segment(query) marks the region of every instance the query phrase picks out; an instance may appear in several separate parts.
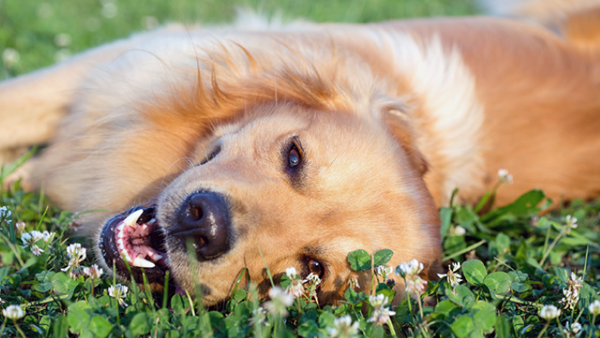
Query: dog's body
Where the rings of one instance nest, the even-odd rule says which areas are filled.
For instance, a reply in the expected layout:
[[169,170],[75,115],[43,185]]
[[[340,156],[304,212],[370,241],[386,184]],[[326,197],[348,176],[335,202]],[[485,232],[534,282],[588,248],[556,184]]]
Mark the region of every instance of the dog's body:
[[[83,215],[79,232],[98,235],[100,261],[123,269],[118,241],[134,236],[121,233],[129,208],[142,204],[147,208],[140,225],[159,224],[166,234],[164,251],[147,243],[131,244],[125,252],[150,259],[160,250],[170,260],[153,259],[159,267],[146,266],[152,277],[169,268],[180,286],[191,291],[196,277],[203,284],[206,303],[213,304],[226,298],[236,275],[245,267],[265,293],[268,279],[261,256],[276,275],[293,265],[304,275],[320,272],[324,278],[319,296],[325,301],[337,300],[351,274],[346,259],[350,251],[363,248],[371,252],[388,247],[395,252],[391,265],[417,259],[425,264],[425,278],[439,272],[441,251],[437,207],[447,204],[455,187],[461,202],[474,203],[496,183],[496,172],[503,167],[515,176],[514,184],[500,188],[495,202],[505,204],[531,188],[541,188],[555,200],[597,196],[600,191],[600,47],[584,33],[600,28],[596,25],[560,37],[541,27],[510,20],[483,18],[400,21],[367,25],[309,25],[276,31],[205,31],[165,30],[142,35],[91,51],[53,68],[0,84],[0,148],[15,148],[52,139],[50,147],[31,164],[30,185],[40,187],[61,207],[75,211],[106,209],[110,211]],[[199,271],[191,272],[181,238],[194,237]],[[107,217],[120,212],[103,226]]]

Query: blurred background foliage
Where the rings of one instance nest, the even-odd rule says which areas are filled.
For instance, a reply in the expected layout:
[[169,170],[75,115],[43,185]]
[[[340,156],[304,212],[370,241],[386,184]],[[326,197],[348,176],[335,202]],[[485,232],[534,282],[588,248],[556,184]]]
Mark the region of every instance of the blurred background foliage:
[[317,22],[369,22],[416,17],[469,15],[478,12],[474,0],[302,0],[158,0],[58,0],[50,1],[20,0],[0,0],[0,51],[2,58],[0,65],[0,80],[31,71],[60,61],[75,53],[137,32],[151,29],[169,22],[182,22],[188,24],[209,24],[230,22],[236,14],[236,8],[249,8],[258,12],[281,16],[285,19],[303,18]]

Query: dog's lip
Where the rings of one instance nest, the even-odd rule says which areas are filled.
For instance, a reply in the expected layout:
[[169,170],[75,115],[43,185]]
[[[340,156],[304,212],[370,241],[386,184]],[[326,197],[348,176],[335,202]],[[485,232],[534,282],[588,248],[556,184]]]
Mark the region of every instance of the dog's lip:
[[[124,220],[133,213],[139,210],[144,210],[144,213],[155,213],[156,205],[152,204],[150,205],[138,206],[115,216],[106,222],[101,232],[99,243],[99,247],[104,260],[108,267],[112,269],[113,263],[118,274],[124,277],[129,275],[129,270],[137,282],[143,282],[143,273],[145,273],[149,282],[163,284],[165,273],[169,269],[167,253],[163,248],[154,248],[153,245],[160,244],[164,245],[164,235],[161,235],[162,228],[155,219],[151,224],[151,228],[147,228],[147,223],[138,224],[138,227],[145,227],[146,231],[137,230],[147,236],[144,244],[133,244],[128,242],[126,252],[136,252],[141,251],[144,253],[139,255],[146,259],[148,263],[154,264],[154,267],[148,267],[143,269],[132,264],[135,257],[130,257],[129,262],[129,269],[121,255],[123,252],[123,244],[118,244],[119,239],[123,241],[129,241],[129,238],[123,233],[135,231],[130,229],[124,229]],[[147,252],[155,252],[161,254],[162,258],[154,260],[147,256],[143,256]],[[133,240],[140,241],[140,237],[134,237]],[[162,243],[152,243],[158,240],[162,240]],[[116,237],[119,235],[124,237]]]

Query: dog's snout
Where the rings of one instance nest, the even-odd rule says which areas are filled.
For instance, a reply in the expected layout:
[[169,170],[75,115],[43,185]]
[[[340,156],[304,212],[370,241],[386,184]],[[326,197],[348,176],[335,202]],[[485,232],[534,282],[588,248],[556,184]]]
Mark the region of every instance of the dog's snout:
[[185,250],[188,248],[188,240],[192,244],[197,256],[198,260],[203,261],[213,259],[228,251],[230,247],[230,220],[228,204],[226,199],[222,195],[212,192],[199,192],[188,196],[182,204],[178,216],[178,224],[173,228],[169,230],[170,235],[177,237]]

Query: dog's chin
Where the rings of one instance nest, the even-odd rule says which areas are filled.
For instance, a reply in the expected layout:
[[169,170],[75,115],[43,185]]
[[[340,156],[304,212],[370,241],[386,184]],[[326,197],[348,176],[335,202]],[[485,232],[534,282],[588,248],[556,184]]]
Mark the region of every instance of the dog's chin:
[[136,207],[115,216],[106,222],[101,231],[98,243],[98,247],[103,260],[110,269],[115,269],[117,276],[128,281],[132,275],[137,283],[143,283],[143,274],[153,289],[158,289],[164,285],[166,272],[169,268],[169,260],[165,244],[165,235],[156,218],[156,204],[150,204]]

